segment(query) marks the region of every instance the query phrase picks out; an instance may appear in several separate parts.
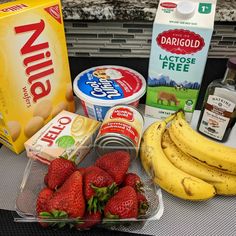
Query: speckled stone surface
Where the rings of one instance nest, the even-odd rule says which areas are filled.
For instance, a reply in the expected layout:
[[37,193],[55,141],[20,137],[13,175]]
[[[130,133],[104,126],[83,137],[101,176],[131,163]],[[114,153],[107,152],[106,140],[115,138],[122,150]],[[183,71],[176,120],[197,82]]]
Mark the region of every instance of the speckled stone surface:
[[154,0],[81,0],[62,0],[64,18],[67,19],[93,20],[97,19],[100,20],[139,20],[152,21],[154,18],[158,4],[158,2]]
[[[156,10],[158,6],[158,0],[62,0],[63,11],[63,15],[65,20],[110,20],[133,21],[153,21],[155,16]],[[236,0],[218,0],[217,3],[215,21],[232,22],[236,22]],[[0,0],[0,4],[6,2],[12,1],[14,0]]]
[[235,22],[236,20],[236,0],[218,0],[217,3],[216,15],[215,20],[218,21],[230,21]]
[[[63,8],[64,19],[87,20],[123,20],[132,21],[136,20],[143,21],[153,21],[155,16],[156,10],[158,6],[158,0],[154,1],[155,0],[62,0]],[[232,22],[236,21],[236,0],[218,0],[217,3],[215,21],[227,21]]]

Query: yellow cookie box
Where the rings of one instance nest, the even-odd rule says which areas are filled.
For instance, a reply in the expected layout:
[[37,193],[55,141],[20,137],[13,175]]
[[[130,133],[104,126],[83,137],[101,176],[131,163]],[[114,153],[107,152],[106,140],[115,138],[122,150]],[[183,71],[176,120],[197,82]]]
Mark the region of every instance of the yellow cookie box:
[[61,7],[61,2],[57,0],[26,0],[24,1],[16,1],[0,5],[0,77],[1,81],[0,86],[0,142],[8,147],[15,152],[19,153],[24,150],[24,142],[56,115],[63,110],[74,111],[75,108],[71,82],[65,36]]
[[53,119],[49,122],[29,139],[25,143],[26,152],[28,157],[35,159],[37,159],[42,162],[48,164],[55,158],[62,157],[73,161],[77,164],[81,162],[86,155],[93,146],[93,144],[98,132],[98,130],[101,124],[100,122],[77,114],[66,111],[62,111]]

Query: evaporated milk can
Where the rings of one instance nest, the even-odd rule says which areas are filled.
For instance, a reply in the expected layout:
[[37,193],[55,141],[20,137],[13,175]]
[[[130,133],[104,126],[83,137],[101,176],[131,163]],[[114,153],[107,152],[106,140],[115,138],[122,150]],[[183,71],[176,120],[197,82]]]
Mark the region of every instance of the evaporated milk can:
[[95,148],[99,156],[109,152],[113,150],[122,150],[126,151],[130,153],[131,158],[136,158],[138,154],[142,134],[142,130],[144,125],[144,119],[142,115],[135,107],[128,105],[117,105],[109,109],[101,126],[95,141]]

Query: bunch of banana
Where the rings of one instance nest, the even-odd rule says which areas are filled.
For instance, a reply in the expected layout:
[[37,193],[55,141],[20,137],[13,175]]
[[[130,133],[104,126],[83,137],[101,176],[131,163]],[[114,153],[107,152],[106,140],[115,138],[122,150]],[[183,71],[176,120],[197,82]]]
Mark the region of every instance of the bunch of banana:
[[170,136],[174,143],[185,153],[189,155],[193,158],[205,164],[223,172],[236,175],[236,148],[229,147],[211,140],[203,136],[196,131],[192,129],[192,128],[187,122],[184,118],[184,115],[182,111],[178,112],[169,129]]
[[[184,118],[183,112],[179,112],[162,121],[156,121],[145,130],[141,143],[140,156],[142,164],[146,172],[154,177],[154,182],[168,192],[183,199],[194,200],[206,200],[213,197],[215,194],[224,195],[236,195],[236,149],[217,143],[206,138],[191,128]],[[170,126],[166,125],[171,122]]]
[[167,119],[162,121],[158,121],[149,126],[145,131],[141,141],[140,154],[141,161],[144,168],[147,173],[154,176],[154,182],[162,188],[168,192],[174,195],[183,199],[194,200],[205,200],[211,198],[215,195],[215,190],[214,186],[181,170],[173,165],[169,160],[165,154],[162,148],[162,137],[165,130],[167,123],[175,116],[172,116]]
[[181,170],[185,172],[203,180],[211,184],[215,187],[217,194],[222,195],[236,195],[236,175],[227,174],[221,171],[216,170],[194,159],[190,156],[179,149],[171,139],[169,134],[169,130],[166,130],[163,135],[162,142],[162,147],[164,152],[171,163]]

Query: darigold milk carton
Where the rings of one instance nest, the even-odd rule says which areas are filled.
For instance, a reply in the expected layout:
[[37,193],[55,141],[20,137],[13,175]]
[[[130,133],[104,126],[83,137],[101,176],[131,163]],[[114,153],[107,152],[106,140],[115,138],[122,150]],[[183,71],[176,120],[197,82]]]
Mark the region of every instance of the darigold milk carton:
[[164,0],[160,0],[153,27],[151,52],[149,64],[149,71],[145,114],[151,116],[162,119],[181,108],[184,109],[188,121],[190,121],[196,104],[204,70],[214,25],[214,18],[215,14],[216,0],[196,0],[188,1],[174,0],[168,1]]
[[35,1],[27,0],[21,0],[0,5],[0,110],[0,143],[2,143],[17,153],[21,152],[24,148],[24,142],[29,138],[62,110],[74,111],[74,101],[71,82],[62,16],[61,8],[61,4],[59,0],[39,0]]

